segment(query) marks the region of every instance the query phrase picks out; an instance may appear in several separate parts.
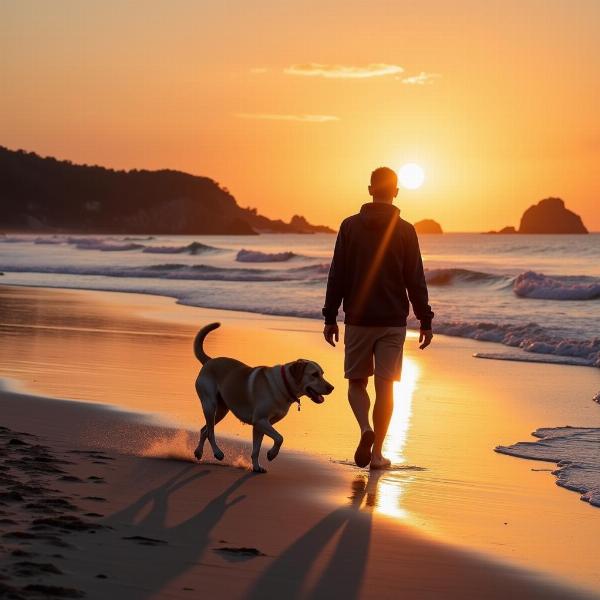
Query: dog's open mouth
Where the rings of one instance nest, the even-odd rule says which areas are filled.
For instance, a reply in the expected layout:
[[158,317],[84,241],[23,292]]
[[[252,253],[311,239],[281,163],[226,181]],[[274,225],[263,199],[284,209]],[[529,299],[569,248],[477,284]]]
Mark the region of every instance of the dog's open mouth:
[[314,402],[318,404],[323,403],[324,401],[324,397],[313,389],[313,388],[309,386],[309,387],[306,388],[306,392],[310,399]]

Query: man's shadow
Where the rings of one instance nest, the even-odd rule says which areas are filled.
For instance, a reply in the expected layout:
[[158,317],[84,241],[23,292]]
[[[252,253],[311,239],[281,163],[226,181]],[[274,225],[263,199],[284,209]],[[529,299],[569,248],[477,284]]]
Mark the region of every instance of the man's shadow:
[[[368,477],[358,476],[352,483],[352,491],[349,505],[340,507],[326,516],[285,550],[261,576],[247,597],[251,600],[263,600],[267,598],[342,598],[350,600],[358,597],[367,563],[370,540],[372,517],[371,510],[361,510],[364,500],[367,507],[375,505],[372,498],[376,492],[377,482],[382,472],[374,471]],[[339,537],[332,556],[326,565],[321,565],[320,553],[329,542],[339,533]],[[311,589],[305,589],[308,575],[313,568],[320,569],[320,575]]]

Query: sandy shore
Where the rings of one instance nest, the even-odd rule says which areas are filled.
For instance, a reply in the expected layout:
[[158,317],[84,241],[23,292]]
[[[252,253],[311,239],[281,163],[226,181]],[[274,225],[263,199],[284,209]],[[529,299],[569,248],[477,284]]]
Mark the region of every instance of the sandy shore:
[[[600,527],[595,509],[578,501],[576,495],[554,487],[547,465],[497,455],[494,446],[524,439],[537,427],[570,424],[600,426],[599,407],[588,398],[598,381],[594,369],[481,361],[471,358],[473,352],[490,345],[439,336],[430,351],[418,352],[414,338],[408,340],[403,384],[399,388],[387,450],[398,468],[375,477],[346,464],[355,444],[355,427],[343,395],[340,353],[320,343],[320,323],[177,306],[169,299],[120,294],[0,287],[0,376],[13,378],[38,394],[86,401],[59,401],[5,390],[0,398],[0,424],[12,430],[2,432],[4,488],[22,495],[2,499],[3,532],[12,534],[0,541],[8,561],[0,583],[18,588],[41,583],[86,591],[86,597],[158,598],[209,592],[217,597],[323,597],[492,598],[579,597],[575,588],[559,587],[564,583],[595,589],[598,578],[596,548]],[[198,325],[214,320],[224,322],[206,346],[214,354],[231,354],[255,364],[269,364],[306,355],[318,360],[341,392],[320,407],[305,403],[280,425],[286,439],[283,452],[264,477],[247,474],[249,429],[227,418],[217,435],[228,437],[226,466],[191,463],[195,432],[201,420],[192,382],[198,367],[189,347]],[[31,469],[31,463],[51,464],[52,469]],[[48,568],[16,563],[51,563]],[[150,420],[140,417],[138,410],[154,415]],[[46,516],[59,521],[33,523]],[[41,436],[32,439],[14,430]],[[56,547],[64,541],[73,548]],[[20,595],[39,593],[33,588]]]
[[[417,531],[375,514],[369,504],[374,483],[369,476],[354,476],[332,464],[291,455],[281,457],[279,467],[267,476],[254,475],[245,469],[190,462],[194,439],[184,433],[144,422],[139,416],[88,404],[3,392],[0,397],[3,428],[0,432],[3,489],[1,501],[3,569],[0,584],[4,597],[169,598],[209,597],[224,598],[508,598],[568,598],[585,597],[573,590],[542,582],[540,577],[495,564],[424,538]],[[228,448],[229,452],[248,450],[235,444]]]

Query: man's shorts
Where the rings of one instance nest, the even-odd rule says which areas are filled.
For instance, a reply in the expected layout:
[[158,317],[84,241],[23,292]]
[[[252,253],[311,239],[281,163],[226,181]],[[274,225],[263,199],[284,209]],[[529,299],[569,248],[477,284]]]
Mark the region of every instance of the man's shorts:
[[345,378],[350,379],[364,379],[374,374],[378,377],[389,380],[399,380],[401,373],[404,341],[406,336],[406,327],[370,326],[346,325],[344,337],[345,351],[345,360],[344,364]]

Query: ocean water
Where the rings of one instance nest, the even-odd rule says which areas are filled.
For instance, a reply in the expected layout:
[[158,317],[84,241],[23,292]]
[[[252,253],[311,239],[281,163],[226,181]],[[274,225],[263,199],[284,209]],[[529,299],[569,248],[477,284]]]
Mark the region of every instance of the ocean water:
[[[259,236],[164,236],[130,237],[126,236],[0,235],[0,282],[10,284],[136,292],[172,296],[183,304],[319,319],[335,236],[326,234],[306,235],[267,234]],[[420,240],[435,318],[434,327],[438,333],[504,344],[507,352],[482,353],[481,357],[554,362],[600,367],[600,233],[585,236],[445,234],[420,236]],[[408,326],[418,326],[413,318]]]

